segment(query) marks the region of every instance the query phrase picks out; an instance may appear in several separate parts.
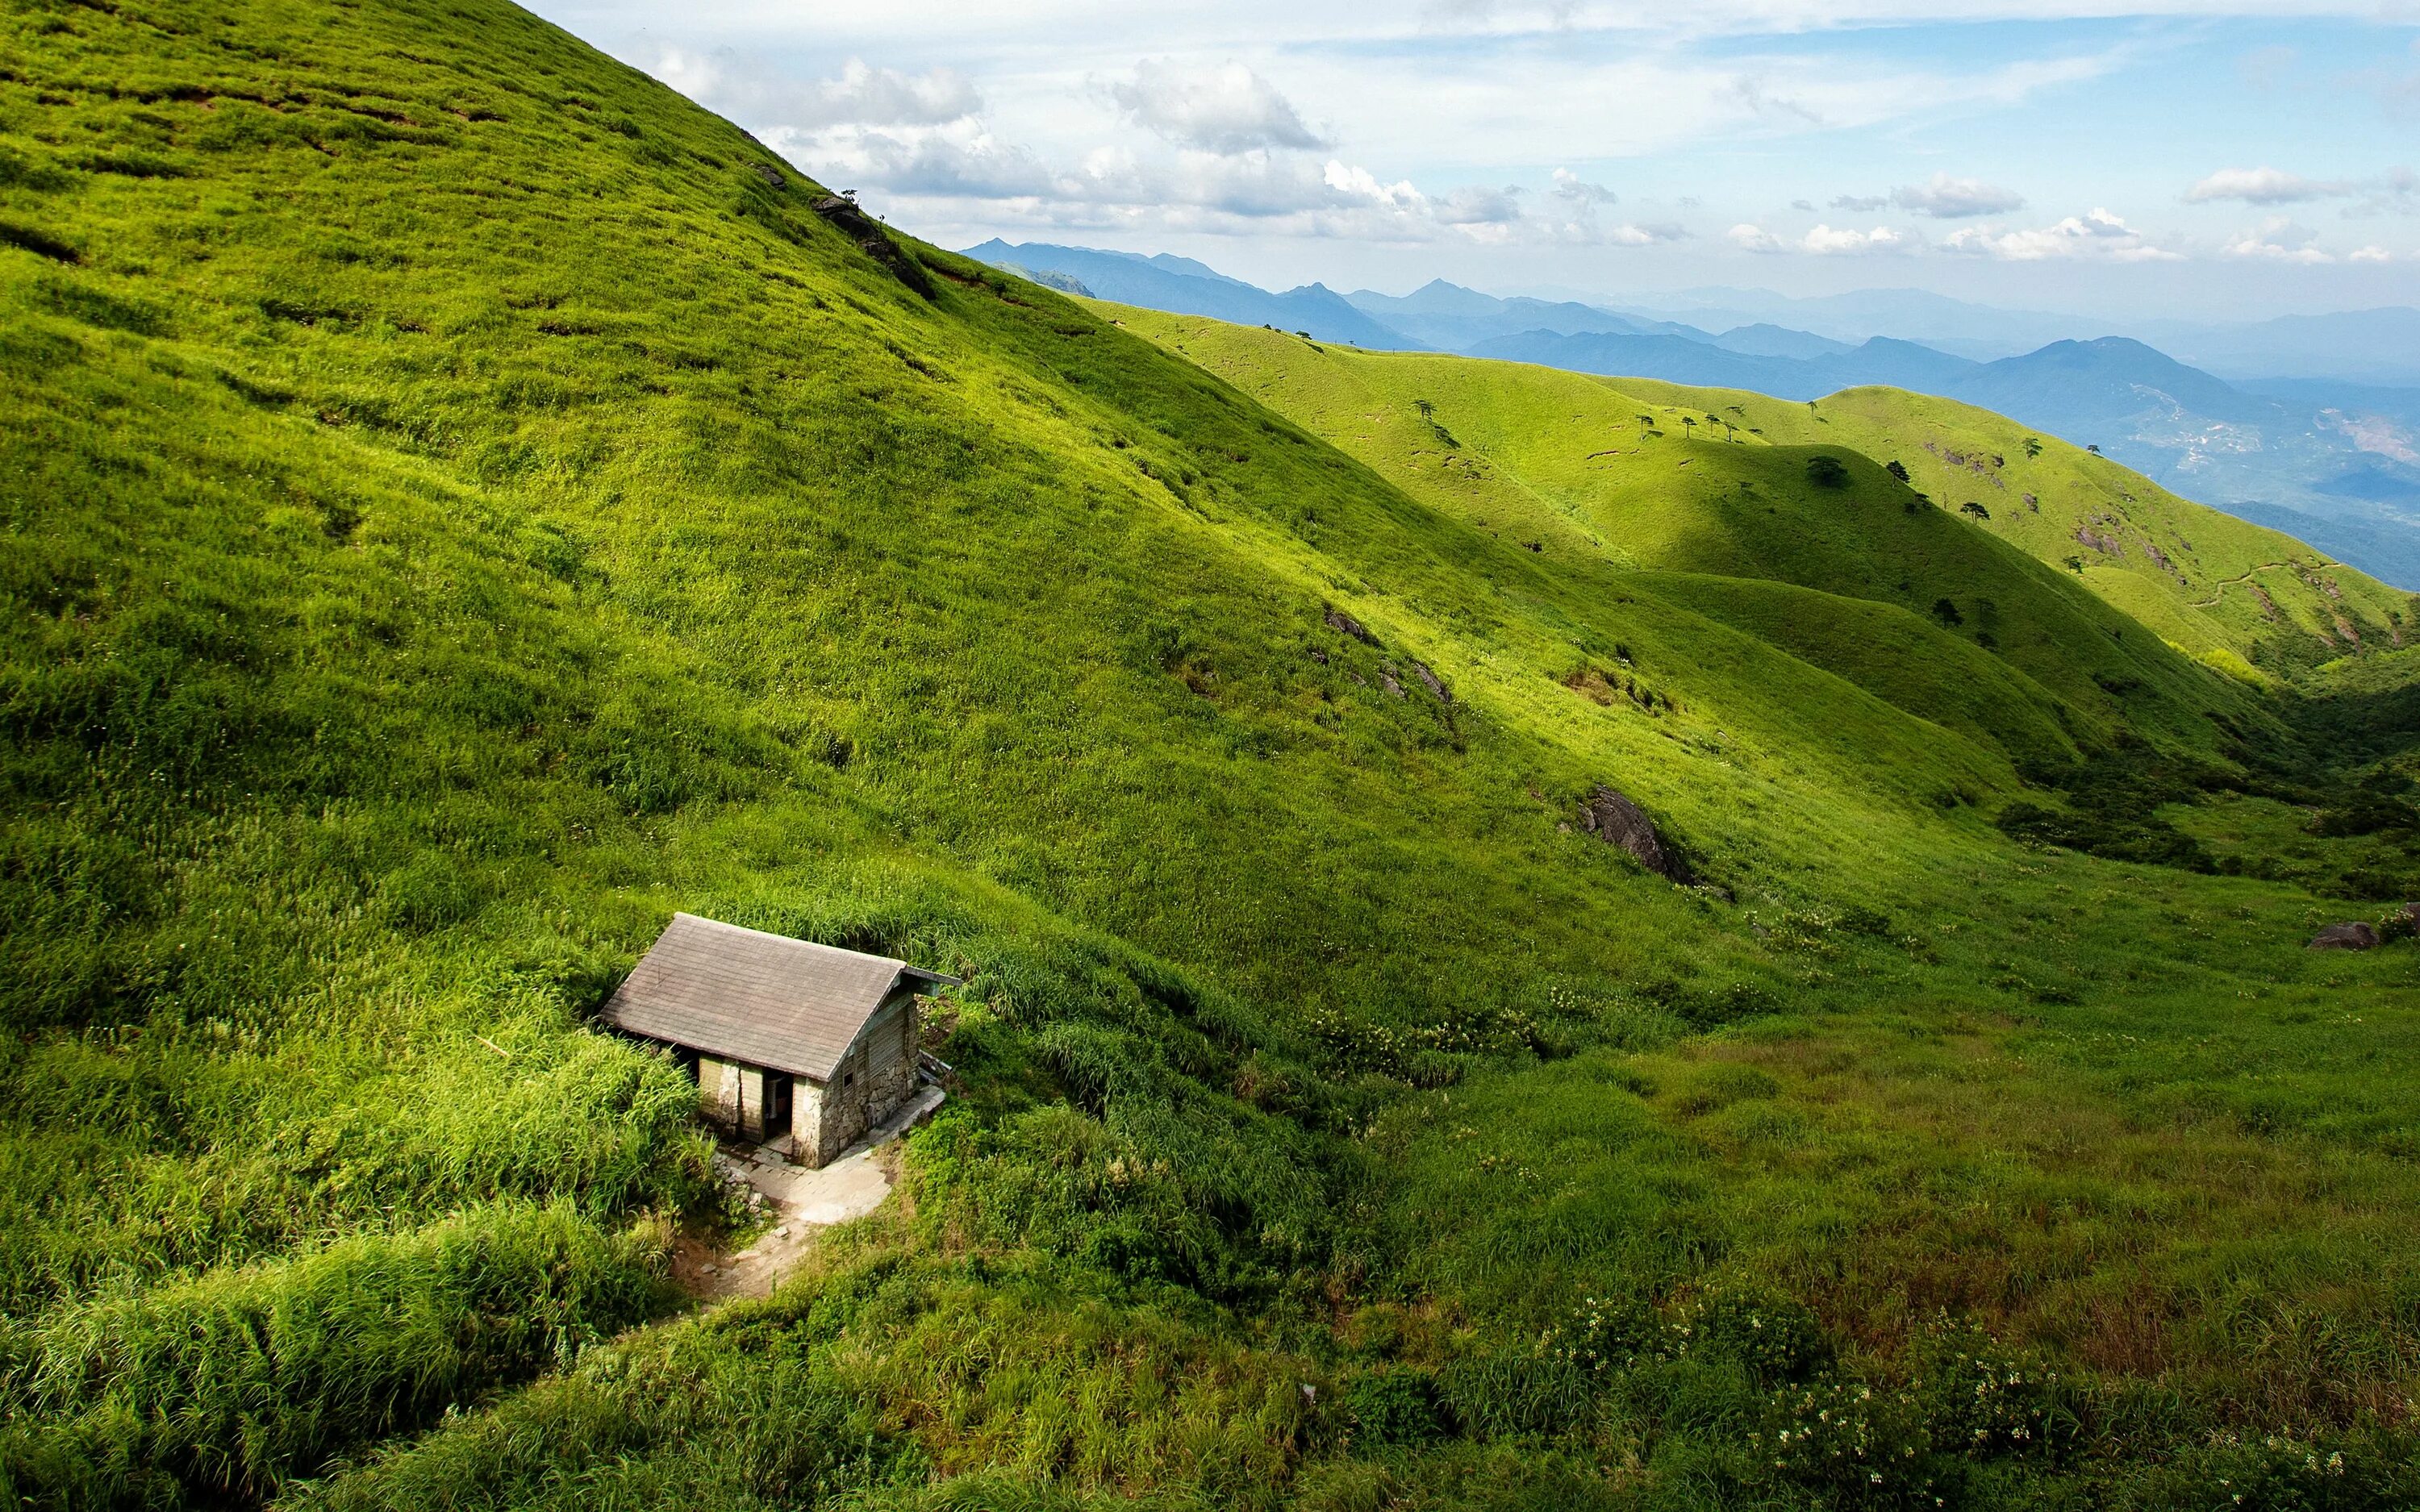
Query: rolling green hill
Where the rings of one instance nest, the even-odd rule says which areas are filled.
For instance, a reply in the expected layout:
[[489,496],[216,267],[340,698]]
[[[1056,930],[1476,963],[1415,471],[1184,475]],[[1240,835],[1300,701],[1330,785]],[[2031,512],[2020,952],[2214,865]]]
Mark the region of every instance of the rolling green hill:
[[[1138,324],[882,230],[728,125],[502,2],[220,4],[11,8],[0,94],[0,1481],[30,1505],[675,1506],[2204,1504],[2222,1483],[2291,1504],[2403,1505],[2420,1484],[2408,1408],[2419,1368],[2412,949],[2306,953],[2315,922],[2379,909],[2412,872],[2399,779],[2412,676],[2370,584],[2266,591],[2305,632],[2342,603],[2363,654],[2311,671],[2225,588],[2203,642],[2149,622],[2108,584],[2140,551],[2079,577],[2030,537],[1917,506],[1871,446],[1909,417],[1810,442],[1771,415],[1719,443],[1675,434],[1680,402],[1562,375],[1532,392],[1481,365],[1342,356],[1265,332]],[[674,909],[900,954],[969,979],[936,1013],[959,1095],[909,1146],[901,1194],[771,1299],[697,1314],[665,1279],[670,1243],[730,1229],[682,1073],[588,1023]],[[2217,866],[2314,809],[2332,816],[2290,877],[2133,864],[2009,839],[2015,804],[2192,836]],[[1700,883],[1678,887],[1588,830],[1600,784],[1642,804]],[[2200,521],[2195,574],[2235,565]]]
[[[1200,362],[1428,501],[1483,528],[1576,548],[1615,564],[1782,583],[1904,609],[1959,639],[1981,640],[2104,734],[2109,684],[2138,684],[2128,722],[2195,742],[2195,715],[2212,712],[2204,680],[2182,671],[2173,652],[2246,676],[2256,663],[2282,674],[2365,650],[2400,647],[2414,600],[2278,533],[2179,499],[2119,466],[1956,402],[1885,389],[1855,389],[1809,405],[1748,393],[1429,355],[1368,353],[1318,346],[1286,334],[1118,306],[1111,316]],[[1803,471],[1816,455],[1837,455],[1851,474],[1838,487],[1809,488]],[[2165,644],[2123,646],[2123,627],[2137,620]],[[1997,542],[2055,570],[2026,571]],[[1903,469],[1907,480],[1876,476],[1877,462]]]

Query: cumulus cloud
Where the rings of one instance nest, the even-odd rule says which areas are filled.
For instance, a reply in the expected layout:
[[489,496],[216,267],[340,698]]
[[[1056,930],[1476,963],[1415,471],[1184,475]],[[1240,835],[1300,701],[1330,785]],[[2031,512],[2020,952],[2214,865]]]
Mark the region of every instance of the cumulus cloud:
[[938,69],[916,74],[870,67],[858,58],[849,60],[836,78],[800,83],[773,75],[726,49],[708,54],[673,49],[661,54],[650,70],[659,80],[690,98],[754,127],[809,131],[840,126],[938,126],[971,117],[983,109],[983,100],[973,85],[951,69]]
[[2242,233],[2228,241],[2224,250],[2230,256],[2310,265],[2332,264],[2335,258],[2316,245],[2317,233],[2281,215],[2267,218],[2257,228]]
[[1522,218],[1518,198],[1523,192],[1517,185],[1490,189],[1482,186],[1466,186],[1450,192],[1436,202],[1435,214],[1441,224],[1463,226],[1510,224]]
[[1903,234],[1888,226],[1879,226],[1869,231],[1842,228],[1838,229],[1820,224],[1807,234],[1800,243],[1804,251],[1820,255],[1854,255],[1908,251],[1911,239]]
[[1603,233],[1602,239],[1613,244],[1624,246],[1647,246],[1688,239],[1691,234],[1680,224],[1671,223],[1626,224],[1616,226]]
[[1916,243],[1909,235],[1885,225],[1867,231],[1819,224],[1796,240],[1786,239],[1754,224],[1744,224],[1732,226],[1725,235],[1732,244],[1747,252],[1766,255],[1794,252],[1831,256],[1898,253],[1912,250]]
[[1004,199],[1050,195],[1059,187],[1057,177],[1032,153],[979,131],[958,132],[850,127],[815,131],[776,127],[763,132],[767,145],[830,183],[872,183],[897,193],[939,197]]
[[2067,258],[2103,257],[2118,261],[2180,261],[2180,255],[2157,247],[2119,217],[2103,208],[2096,208],[2085,216],[2071,216],[2045,227],[2004,231],[1992,227],[1969,227],[1953,234],[1943,244],[1947,250],[2014,261],[2038,261]]
[[1641,247],[1685,239],[1689,234],[1683,226],[1671,223],[1603,224],[1598,212],[1616,205],[1620,197],[1610,187],[1583,179],[1570,169],[1559,167],[1552,174],[1553,190],[1542,208],[1543,217],[1532,217],[1533,228],[1552,239],[1570,244]]
[[1586,181],[1568,169],[1558,166],[1553,172],[1554,194],[1576,206],[1611,206],[1618,202],[1617,193],[1606,186]]
[[2190,203],[2234,201],[2263,208],[2334,199],[2352,200],[2341,212],[2346,218],[2358,219],[2385,214],[2420,214],[2420,176],[2408,166],[2398,166],[2366,177],[2312,179],[2266,166],[2250,169],[2226,168],[2194,184],[2184,195]]
[[2408,166],[2397,167],[2353,186],[2359,198],[2341,212],[2347,218],[2363,218],[2383,214],[2420,214],[2420,176]]
[[2005,213],[2023,208],[2024,197],[2013,192],[1973,178],[1956,178],[1945,173],[1936,173],[1928,184],[1898,188],[1890,196],[1891,203],[1912,213],[1941,219],[1956,219]]
[[2339,196],[2350,192],[2348,183],[2313,180],[2269,166],[2254,168],[2226,168],[2211,174],[2189,188],[2184,197],[2190,204],[2226,200],[2263,206],[2303,202]]
[[2385,248],[2374,245],[2368,245],[2355,250],[2349,255],[2347,260],[2353,263],[2382,264],[2393,260],[2392,255]]
[[1247,67],[1233,62],[1210,68],[1190,67],[1169,60],[1144,60],[1136,66],[1132,78],[1109,83],[1105,91],[1128,119],[1182,147],[1226,155],[1280,148],[1312,149],[1328,145],[1279,91]]

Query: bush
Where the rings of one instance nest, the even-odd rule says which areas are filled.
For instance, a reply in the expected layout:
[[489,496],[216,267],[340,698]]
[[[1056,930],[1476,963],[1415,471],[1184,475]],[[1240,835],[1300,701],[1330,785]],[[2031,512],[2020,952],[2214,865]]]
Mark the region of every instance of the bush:
[[1818,487],[1831,489],[1845,488],[1851,484],[1852,476],[1847,467],[1837,458],[1826,455],[1819,455],[1809,458],[1806,465],[1806,475],[1810,484]]
[[1450,1430],[1449,1417],[1433,1375],[1425,1371],[1397,1366],[1379,1369],[1352,1380],[1342,1390],[1342,1405],[1352,1422],[1355,1441],[1361,1444],[1414,1444],[1438,1438]]
[[1806,1379],[1830,1366],[1835,1353],[1812,1312],[1796,1300],[1762,1288],[1727,1285],[1707,1291],[1682,1314],[1678,1325],[1689,1350],[1734,1360],[1760,1384],[1769,1386]]

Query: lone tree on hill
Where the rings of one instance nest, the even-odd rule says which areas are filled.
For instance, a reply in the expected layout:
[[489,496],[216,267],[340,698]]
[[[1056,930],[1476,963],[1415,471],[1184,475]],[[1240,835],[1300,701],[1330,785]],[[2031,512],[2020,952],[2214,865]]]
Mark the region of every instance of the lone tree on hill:
[[1886,464],[1886,471],[1902,484],[1909,484],[1911,480],[1909,471],[1903,463],[1896,458]]
[[1838,488],[1848,486],[1852,480],[1848,469],[1837,458],[1827,455],[1819,455],[1808,459],[1806,468],[1806,474],[1809,482],[1820,487]]

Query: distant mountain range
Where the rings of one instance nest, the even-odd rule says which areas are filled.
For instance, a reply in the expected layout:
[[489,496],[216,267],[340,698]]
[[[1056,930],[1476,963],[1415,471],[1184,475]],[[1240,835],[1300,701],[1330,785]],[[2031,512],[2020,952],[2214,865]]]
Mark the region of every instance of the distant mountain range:
[[1384,348],[1416,346],[1322,285],[1312,284],[1277,294],[1222,274],[1197,261],[1163,254],[1155,256],[1042,244],[1011,245],[996,239],[966,250],[966,255],[1017,270],[1065,274],[1079,282],[1082,291],[1105,300],[1244,324],[1303,332],[1320,340]]
[[[1878,384],[1960,399],[2102,451],[2187,496],[2297,535],[2390,582],[2420,589],[2420,311],[2397,309],[2221,326],[2159,326],[2175,347],[2236,373],[2232,382],[2135,337],[2108,334],[2075,340],[2076,320],[2038,312],[2002,311],[1916,290],[1872,290],[1809,301],[1727,288],[1656,298],[1653,308],[1609,308],[1582,300],[1500,298],[1437,279],[1402,297],[1363,290],[1342,296],[1320,283],[1271,293],[1189,259],[993,239],[968,255],[1118,302],[1300,332],[1322,341],[1382,349],[1447,351],[1616,377],[1637,377],[1812,400],[1846,388]],[[2246,370],[2264,358],[2276,365],[2265,374]],[[1703,325],[1664,317],[1687,313]]]

